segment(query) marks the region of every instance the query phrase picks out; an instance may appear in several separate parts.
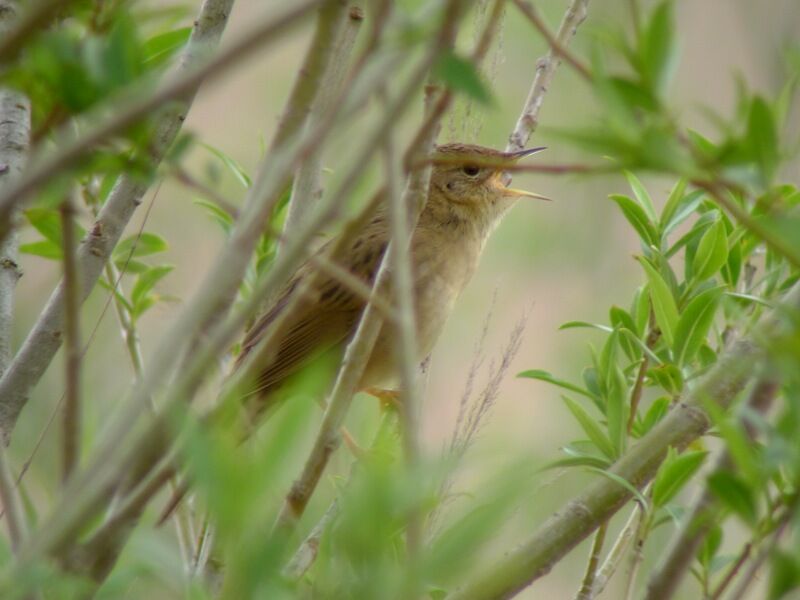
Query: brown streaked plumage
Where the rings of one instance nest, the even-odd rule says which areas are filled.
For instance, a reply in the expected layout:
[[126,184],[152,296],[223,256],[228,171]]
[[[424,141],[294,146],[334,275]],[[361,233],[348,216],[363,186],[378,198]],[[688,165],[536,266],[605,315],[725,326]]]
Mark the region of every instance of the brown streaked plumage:
[[[410,247],[417,329],[418,355],[422,359],[431,351],[458,296],[474,273],[487,238],[501,217],[520,196],[544,198],[535,194],[507,188],[501,166],[542,149],[538,148],[514,153],[505,153],[479,146],[463,144],[447,144],[436,148],[428,200],[413,232]],[[364,300],[332,278],[319,275],[312,280],[313,267],[307,262],[298,270],[272,304],[247,333],[236,365],[236,369],[258,343],[264,332],[285,308],[292,293],[313,281],[313,286],[278,332],[276,349],[269,364],[264,366],[250,395],[256,404],[250,408],[260,413],[270,402],[270,398],[292,374],[326,352],[341,352],[354,332],[364,305]],[[367,284],[372,284],[389,240],[389,224],[386,209],[381,207],[367,225],[331,258]],[[361,380],[360,388],[384,386],[395,376],[392,325],[385,323]],[[324,253],[331,248],[332,240],[319,250]],[[482,162],[493,166],[479,166]]]

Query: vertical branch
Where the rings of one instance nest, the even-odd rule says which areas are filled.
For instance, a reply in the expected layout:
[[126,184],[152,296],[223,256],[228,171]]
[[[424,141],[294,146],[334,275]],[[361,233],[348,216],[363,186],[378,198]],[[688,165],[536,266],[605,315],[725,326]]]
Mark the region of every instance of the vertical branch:
[[63,428],[63,481],[67,481],[78,463],[80,452],[80,424],[81,420],[80,397],[81,353],[80,326],[80,302],[78,284],[79,276],[76,255],[76,229],[74,220],[75,212],[71,197],[62,202],[60,209],[63,256],[64,305],[65,369],[65,398],[62,418]]
[[[26,96],[9,89],[0,89],[0,190],[18,176],[25,166],[30,142],[30,105]],[[12,337],[14,321],[14,291],[21,272],[18,266],[18,236],[13,223],[8,235],[0,242],[0,375],[6,370],[12,355]],[[0,499],[2,503],[12,551],[16,554],[27,533],[26,519],[3,444],[0,442]],[[13,0],[1,0],[0,5],[0,33],[4,43],[10,38],[9,34],[16,15],[17,3]]]
[[[275,528],[289,528],[302,515],[331,456],[340,443],[340,429],[382,326],[382,320],[376,307],[370,302],[365,308],[353,338],[348,345],[317,437],[299,479],[293,485],[276,520]],[[461,11],[458,0],[450,0],[444,9],[443,24],[436,40],[426,57],[424,66],[426,72],[443,49],[449,46],[452,41]],[[417,192],[426,192],[430,173],[430,165],[413,171],[403,197],[403,206],[413,207],[413,219],[409,226],[414,227],[423,205]],[[399,247],[390,243],[379,268],[373,288],[373,295],[384,293],[388,279],[388,267],[394,259],[391,255]],[[423,144],[426,135],[418,135],[408,155],[416,156],[417,152],[428,150]]]
[[574,600],[591,600],[595,597],[594,588],[598,570],[600,557],[604,543],[608,527],[608,522],[604,522],[598,529],[596,533],[591,547],[590,554],[583,580],[580,588]]
[[[348,63],[361,25],[364,19],[363,9],[353,5],[349,10],[345,24],[336,31],[332,31],[319,42],[319,50],[329,56],[327,67],[321,75],[318,94],[310,109],[309,128],[315,127],[330,111],[334,102],[339,96]],[[287,238],[292,235],[298,224],[322,196],[321,178],[322,168],[322,143],[306,157],[296,174],[292,186],[292,191],[280,243],[282,249]]]

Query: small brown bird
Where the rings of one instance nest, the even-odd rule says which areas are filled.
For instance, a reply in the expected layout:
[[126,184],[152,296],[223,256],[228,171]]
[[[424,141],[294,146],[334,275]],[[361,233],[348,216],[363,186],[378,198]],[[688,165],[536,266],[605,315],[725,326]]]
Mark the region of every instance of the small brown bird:
[[[427,202],[412,235],[410,249],[417,334],[417,354],[421,360],[430,353],[457,298],[474,273],[487,238],[503,215],[519,197],[546,198],[534,193],[508,188],[503,166],[544,149],[535,148],[509,153],[468,144],[448,144],[436,147]],[[258,343],[267,329],[286,308],[291,294],[306,284],[310,289],[278,332],[276,349],[269,364],[264,366],[250,395],[250,410],[259,413],[272,403],[271,399],[288,378],[315,359],[328,352],[341,353],[354,332],[365,304],[364,299],[332,276],[318,275],[313,279],[314,267],[308,261],[293,276],[273,303],[247,333],[236,364],[236,369]],[[390,238],[388,211],[382,206],[365,227],[330,258],[368,285],[372,285]],[[360,389],[386,387],[396,374],[392,325],[385,323],[360,381]],[[324,254],[335,242],[334,238],[318,251]]]

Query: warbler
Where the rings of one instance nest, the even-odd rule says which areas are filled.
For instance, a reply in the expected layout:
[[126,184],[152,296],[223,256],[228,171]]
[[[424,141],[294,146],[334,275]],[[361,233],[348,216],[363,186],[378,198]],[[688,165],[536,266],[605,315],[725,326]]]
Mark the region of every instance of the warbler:
[[[458,297],[474,274],[487,239],[503,215],[521,197],[547,199],[542,195],[506,187],[510,178],[504,168],[521,158],[542,151],[542,147],[513,152],[503,152],[476,145],[453,143],[436,147],[431,159],[433,164],[427,200],[412,233],[408,250],[412,272],[417,354],[420,361],[430,353]],[[335,277],[318,274],[311,260],[298,269],[272,303],[246,334],[234,368],[239,367],[258,344],[269,327],[288,308],[291,295],[301,289],[308,288],[281,326],[271,344],[274,350],[266,364],[259,365],[260,371],[247,403],[258,413],[272,404],[271,399],[287,379],[321,355],[333,352],[339,356],[354,333],[366,303],[365,299]],[[389,211],[383,202],[372,218],[331,257],[336,263],[371,287],[390,239]],[[384,322],[376,344],[366,364],[358,389],[385,389],[392,384],[397,372],[392,322]],[[323,254],[339,241],[334,238],[318,251]]]

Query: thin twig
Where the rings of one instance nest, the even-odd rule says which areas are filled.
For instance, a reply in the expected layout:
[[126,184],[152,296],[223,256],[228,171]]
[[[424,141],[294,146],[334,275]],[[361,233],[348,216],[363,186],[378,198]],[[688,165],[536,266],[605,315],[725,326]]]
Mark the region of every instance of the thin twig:
[[[17,55],[29,38],[39,32],[47,22],[53,18],[59,10],[63,10],[70,3],[63,0],[40,0],[33,3],[28,3],[25,10],[16,21],[14,27],[9,29],[4,28],[3,34],[0,38],[0,63],[10,63]],[[14,8],[12,2],[4,1],[3,6],[6,10]]]
[[601,594],[610,580],[616,572],[625,555],[629,544],[635,533],[637,526],[637,519],[642,510],[642,506],[636,503],[628,518],[616,538],[604,561],[597,571],[588,600],[595,598]]
[[753,546],[752,542],[746,542],[739,555],[724,576],[717,586],[710,595],[710,600],[720,600],[722,596],[739,573],[750,557],[752,552]]
[[194,177],[182,167],[176,165],[170,170],[170,174],[178,181],[187,187],[198,192],[210,200],[227,214],[234,220],[238,219],[239,213],[239,209],[232,203],[211,187],[206,185]]
[[532,4],[524,0],[512,0],[519,9],[531,22],[544,38],[549,46],[559,57],[563,59],[583,77],[587,82],[593,82],[593,77],[588,67],[570,52],[562,42],[554,36],[542,18],[537,8]]
[[11,549],[15,555],[18,551],[27,534],[27,523],[15,482],[7,461],[5,445],[0,444],[0,500],[3,506],[3,510],[8,530]]
[[[530,137],[538,126],[539,114],[543,101],[559,63],[556,50],[551,46],[547,54],[538,61],[534,78],[525,106],[517,122],[506,147],[506,151],[518,151],[524,149]],[[586,19],[588,0],[571,0],[555,38],[559,48],[566,48],[581,23]]]
[[[345,19],[343,9],[340,5],[335,13],[320,14],[321,20],[327,16],[324,27],[320,27],[315,35],[313,56],[327,56],[327,63],[318,65],[310,64],[299,71],[307,77],[313,68],[322,68],[319,84],[319,90],[310,108],[309,127],[313,127],[330,112],[333,103],[339,97],[341,88],[344,82],[348,64],[359,30],[364,18],[363,10],[356,6],[351,6]],[[292,186],[292,192],[283,229],[283,238],[291,236],[297,225],[318,202],[322,195],[321,177],[322,173],[323,144],[321,142],[305,159],[295,175]],[[286,244],[281,241],[280,248]]]
[[608,528],[608,521],[599,527],[595,535],[591,548],[589,558],[583,580],[580,588],[574,600],[592,600],[595,595],[593,590],[598,571],[599,561]]
[[[290,528],[303,512],[333,452],[340,442],[339,430],[346,415],[369,356],[373,348],[382,325],[382,321],[372,305],[368,304],[363,313],[353,338],[348,345],[317,437],[299,479],[295,482],[286,497],[283,508],[276,519],[275,528]],[[425,65],[426,71],[443,49],[448,47],[454,33],[460,11],[459,2],[450,0],[444,10],[442,28],[436,42],[427,54]],[[414,171],[403,196],[404,205],[413,209],[414,214],[411,226],[415,226],[424,202],[418,202],[418,195],[426,190],[430,169]],[[373,290],[383,290],[388,278],[387,267],[392,261],[391,253],[403,250],[390,243],[376,276]],[[421,135],[419,144],[410,154],[420,150],[425,151],[425,137]]]
[[62,477],[64,482],[68,481],[78,462],[80,453],[81,417],[81,392],[80,385],[81,369],[80,304],[78,284],[79,276],[76,255],[77,242],[76,237],[75,210],[70,197],[61,202],[60,208],[62,240],[64,293],[65,299],[64,307],[65,367],[65,398],[63,410],[63,447],[62,456],[63,466]]

